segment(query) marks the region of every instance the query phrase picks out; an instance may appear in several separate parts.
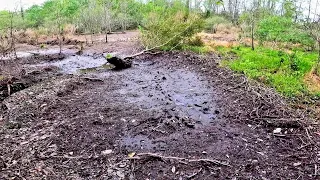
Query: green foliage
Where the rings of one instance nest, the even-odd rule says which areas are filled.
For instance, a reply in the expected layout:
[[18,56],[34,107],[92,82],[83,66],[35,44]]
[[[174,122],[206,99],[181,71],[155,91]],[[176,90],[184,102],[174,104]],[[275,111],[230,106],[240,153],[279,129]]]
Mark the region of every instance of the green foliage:
[[113,57],[111,54],[107,54],[106,57],[106,59],[109,59]]
[[260,47],[253,51],[247,47],[238,47],[231,49],[226,49],[219,50],[225,53],[227,52],[236,54],[238,56],[238,60],[232,61],[224,61],[223,64],[229,66],[233,70],[239,73],[243,73],[250,78],[251,78],[266,84],[274,88],[279,92],[289,97],[302,95],[308,91],[303,81],[304,76],[311,71],[315,64],[316,64],[317,56],[315,53],[309,53],[298,51],[292,54],[287,53],[282,51],[274,50]]
[[284,2],[283,7],[285,11],[284,12],[284,17],[286,18],[293,19],[296,11],[296,8],[294,2],[291,0],[284,0]]
[[308,46],[312,46],[314,43],[314,41],[310,35],[298,27],[298,25],[294,23],[291,19],[283,17],[277,16],[271,16],[269,17],[264,19],[259,22],[257,30],[257,35],[259,40],[262,41],[269,41],[288,42],[297,43]]
[[201,37],[199,36],[195,36],[191,38],[187,41],[187,43],[188,45],[193,46],[204,46],[204,43]]
[[224,17],[222,16],[214,16],[210,17],[205,20],[205,24],[204,29],[208,31],[214,32],[217,26],[217,25],[222,24],[232,24],[231,22]]
[[97,33],[101,32],[122,30],[123,31],[130,29],[137,28],[141,22],[143,18],[143,11],[140,10],[143,8],[147,8],[143,4],[138,2],[134,0],[93,0],[95,1],[90,1],[82,7],[82,13],[78,14],[75,19],[75,24],[76,22],[78,28],[77,32],[93,33]]
[[201,17],[197,14],[191,13],[185,10],[181,10],[181,5],[177,2],[170,7],[160,6],[155,6],[151,12],[146,14],[145,20],[140,28],[141,34],[141,40],[145,47],[150,48],[158,46],[165,44],[169,49],[178,45],[184,42],[181,41],[191,38],[193,35],[201,30],[203,25],[203,21]]
[[45,49],[46,47],[46,45],[44,44],[40,44],[40,49]]
[[37,5],[35,5],[33,6],[26,11],[26,17],[25,15],[27,27],[33,27],[31,28],[39,27],[44,21],[45,16],[42,16],[42,11],[43,11],[41,7]]
[[91,5],[87,7],[82,10],[82,12],[77,19],[78,32],[93,33],[97,33],[101,31],[102,26],[102,21],[104,21],[103,13],[103,9],[101,8],[96,4],[89,4]]

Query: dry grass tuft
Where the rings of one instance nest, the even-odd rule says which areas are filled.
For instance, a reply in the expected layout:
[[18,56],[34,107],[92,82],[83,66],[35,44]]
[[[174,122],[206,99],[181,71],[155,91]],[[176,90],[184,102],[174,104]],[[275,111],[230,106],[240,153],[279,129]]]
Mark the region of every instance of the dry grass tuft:
[[307,76],[304,77],[304,81],[307,86],[308,90],[311,92],[315,93],[320,92],[320,78],[316,73],[314,69],[312,71],[305,75]]

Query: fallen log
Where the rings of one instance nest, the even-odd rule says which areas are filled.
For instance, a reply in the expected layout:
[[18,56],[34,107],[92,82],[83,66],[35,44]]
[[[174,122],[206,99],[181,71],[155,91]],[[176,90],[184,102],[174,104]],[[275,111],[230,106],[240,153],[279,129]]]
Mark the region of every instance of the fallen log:
[[132,59],[134,58],[126,57],[122,58],[117,56],[112,56],[114,57],[108,57],[106,58],[109,63],[115,66],[115,69],[126,69],[131,67],[132,65]]

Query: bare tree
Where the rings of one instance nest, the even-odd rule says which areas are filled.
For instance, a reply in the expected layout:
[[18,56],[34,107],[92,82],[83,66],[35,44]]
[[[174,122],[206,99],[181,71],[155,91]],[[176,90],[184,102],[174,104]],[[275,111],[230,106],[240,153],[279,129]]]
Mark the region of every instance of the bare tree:
[[308,14],[307,20],[310,21],[311,9],[312,4],[312,0],[309,0]]
[[255,50],[255,46],[254,42],[255,38],[255,30],[256,22],[259,16],[258,12],[259,12],[260,5],[260,1],[258,0],[253,0],[250,8],[249,8],[247,17],[245,21],[246,26],[249,27],[251,42],[251,46],[252,50]]
[[108,33],[111,33],[111,22],[112,14],[111,10],[112,2],[109,0],[104,0],[103,2],[104,16],[104,20],[103,22],[105,30],[105,41],[107,44],[108,40]]
[[120,5],[120,9],[121,13],[119,14],[119,18],[121,25],[122,31],[124,34],[127,29],[128,23],[127,24],[128,19],[127,15],[128,3],[125,1],[123,1]]
[[63,21],[62,11],[63,5],[64,0],[60,0],[56,3],[58,3],[56,7],[55,8],[56,18],[56,22],[58,33],[59,49],[59,54],[62,54],[62,43],[64,38]]
[[17,58],[17,56],[15,44],[14,28],[14,22],[13,24],[14,16],[14,12],[10,12],[10,30],[11,46],[11,50],[13,53],[16,60]]
[[318,51],[318,67],[320,64],[320,17],[318,20],[313,22],[310,24],[308,29],[310,30],[310,33],[313,38],[317,43]]
[[314,18],[312,19],[316,20],[317,18],[317,14],[319,2],[319,0],[317,0],[316,3],[314,14]]

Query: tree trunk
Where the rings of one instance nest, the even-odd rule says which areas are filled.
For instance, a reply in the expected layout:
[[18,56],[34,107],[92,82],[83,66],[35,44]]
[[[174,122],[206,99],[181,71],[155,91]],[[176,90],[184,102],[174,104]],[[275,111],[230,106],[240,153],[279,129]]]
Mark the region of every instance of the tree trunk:
[[309,5],[308,14],[307,21],[310,22],[311,8],[311,0],[309,0]]
[[83,35],[85,36],[85,40],[87,47],[89,43],[88,44],[88,40],[87,35]]
[[255,50],[254,43],[254,22],[252,22],[251,27],[251,45],[253,52]]
[[13,51],[15,58],[16,59],[17,59],[17,55],[15,45],[15,41],[13,33],[13,16],[14,16],[12,12],[10,24],[10,29],[11,43],[11,50]]
[[60,33],[59,42],[59,54],[62,54],[62,38]]
[[320,64],[320,40],[318,40],[318,64]]
[[316,3],[314,15],[314,21],[318,20],[317,19],[317,14],[319,2],[319,0],[317,0]]
[[189,12],[190,6],[190,0],[186,0],[186,7]]

